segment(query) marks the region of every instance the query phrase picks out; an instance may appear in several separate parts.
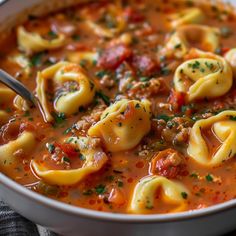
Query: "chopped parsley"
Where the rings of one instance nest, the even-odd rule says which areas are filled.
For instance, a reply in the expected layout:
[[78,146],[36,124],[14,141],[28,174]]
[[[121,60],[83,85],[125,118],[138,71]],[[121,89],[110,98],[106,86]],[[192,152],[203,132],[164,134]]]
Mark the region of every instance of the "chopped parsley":
[[198,179],[199,176],[195,173],[192,173],[190,176],[190,177]]
[[50,39],[54,39],[58,37],[59,36],[55,33],[57,32],[51,31],[50,32],[49,30],[48,35],[50,38]]
[[200,63],[200,62],[196,60],[194,63],[188,63],[188,67],[192,68],[194,70],[195,69],[199,69],[201,64]]
[[59,114],[54,113],[54,117],[55,121],[56,124],[60,124],[64,122],[66,118],[65,113],[57,113]]
[[161,70],[161,75],[165,76],[169,75],[171,71],[170,70],[168,67],[162,67]]
[[86,157],[82,154],[79,155],[80,160],[84,161],[85,159],[86,161]]
[[30,115],[30,111],[25,111],[24,116],[25,117],[29,117]]
[[55,146],[53,144],[47,143],[46,146],[50,154],[52,154],[54,152],[55,148]]
[[101,91],[97,91],[96,94],[96,96],[102,99],[106,105],[110,105],[110,98]]
[[98,195],[103,194],[107,191],[106,190],[105,185],[101,184],[97,186],[96,185],[95,190]]
[[63,156],[62,158],[62,162],[65,163],[70,163],[70,159],[67,157]]
[[119,180],[117,182],[118,187],[123,187],[124,184],[123,181]]
[[70,127],[66,129],[63,133],[63,134],[67,134],[71,132],[72,131],[72,127]]
[[118,127],[122,127],[122,122],[120,122],[116,125],[118,125]]
[[230,115],[229,118],[230,120],[235,121],[236,121],[236,116]]
[[40,181],[37,186],[37,187],[41,193],[47,196],[55,196],[59,193],[59,189],[60,190],[58,186],[53,185],[49,185],[41,181]]
[[93,194],[93,190],[92,189],[88,189],[88,190],[83,191],[83,195],[89,196]]
[[182,47],[181,43],[177,44],[174,46],[174,49],[178,49]]
[[136,109],[139,109],[140,108],[140,104],[138,102],[135,106]]
[[194,108],[194,104],[192,103],[188,105],[185,105],[181,106],[181,112],[185,113],[186,111],[191,110]]
[[159,114],[161,115],[157,115],[156,117],[158,120],[161,119],[167,122],[173,118],[165,114]]
[[150,80],[152,78],[148,77],[141,77],[140,80],[142,82],[146,82]]
[[106,75],[108,74],[107,71],[103,70],[96,72],[95,76],[96,74],[96,78],[97,76],[100,80],[101,79]]
[[187,199],[188,195],[186,192],[181,192],[181,195],[183,199]]
[[213,177],[209,174],[205,176],[205,178],[208,182],[212,182],[213,181]]
[[74,34],[73,36],[72,34],[72,38],[74,41],[78,41],[82,38],[77,34]]
[[39,52],[41,53],[37,53],[32,56],[30,61],[30,65],[36,67],[41,66],[42,64],[42,60],[45,53],[43,52]]
[[232,31],[229,27],[225,26],[224,26],[220,28],[220,32],[222,36],[222,37],[227,38],[231,36],[233,32]]

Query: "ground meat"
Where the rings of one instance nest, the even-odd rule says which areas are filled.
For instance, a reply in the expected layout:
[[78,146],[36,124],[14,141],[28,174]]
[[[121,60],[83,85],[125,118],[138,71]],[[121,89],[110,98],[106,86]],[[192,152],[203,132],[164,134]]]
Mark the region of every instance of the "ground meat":
[[136,81],[132,83],[132,87],[128,92],[129,97],[134,98],[147,98],[157,94],[159,91],[161,85],[159,80],[157,79],[146,82],[136,82]]
[[125,45],[121,44],[105,49],[104,51],[100,57],[98,61],[98,66],[99,66],[105,69],[115,69],[126,60],[131,57],[132,53],[132,50]]
[[166,142],[179,147],[184,147],[187,143],[189,136],[190,131],[190,127],[192,127],[193,123],[194,122],[190,119],[186,117],[176,117],[168,121],[166,121],[162,119],[154,119],[152,122],[152,130],[156,135],[160,137]]
[[161,137],[161,134],[163,130],[166,126],[166,122],[164,120],[160,119],[155,119],[151,121],[151,129],[155,136],[160,137]]
[[99,138],[90,138],[89,141],[89,147],[92,149],[94,149],[98,147],[101,147],[101,139]]
[[144,82],[140,82],[134,81],[132,82],[132,86],[128,92],[129,97],[134,98],[149,98],[161,93],[163,93],[168,90],[163,79],[161,78],[157,78],[159,79],[151,79],[150,81]]
[[166,142],[171,143],[172,143],[172,145],[179,147],[184,147],[187,145],[189,137],[190,129],[191,128],[184,128],[181,126],[176,126],[170,127],[166,126],[168,127],[164,128],[161,134],[162,137]]
[[94,108],[91,114],[83,116],[80,121],[78,121],[75,125],[76,129],[80,131],[84,131],[88,130],[91,126],[100,120],[100,117],[103,111],[104,111],[106,107],[107,106],[103,104]]
[[176,146],[180,145],[178,146],[180,146],[184,144],[187,144],[188,142],[190,132],[190,128],[184,128],[178,133],[177,133],[173,140],[173,144]]
[[189,174],[187,170],[187,167],[185,163],[185,159],[184,156],[177,152],[176,150],[172,149],[167,149],[165,150],[160,152],[156,155],[154,157],[152,160],[151,165],[151,169],[150,169],[152,174],[156,174],[172,179],[176,178],[179,176],[186,176]]
[[100,83],[103,87],[107,88],[111,88],[115,85],[115,81],[108,75],[104,75],[100,81]]

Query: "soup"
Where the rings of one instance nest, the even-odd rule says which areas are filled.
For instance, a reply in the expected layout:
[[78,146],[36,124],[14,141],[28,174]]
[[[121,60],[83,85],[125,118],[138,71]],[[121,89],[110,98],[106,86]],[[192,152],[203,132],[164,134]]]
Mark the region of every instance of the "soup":
[[77,206],[100,211],[118,213],[143,214],[170,213],[200,209],[236,198],[236,165],[235,161],[236,147],[236,89],[234,79],[236,75],[236,62],[235,35],[236,20],[231,6],[221,4],[199,3],[191,1],[174,1],[129,0],[125,1],[91,1],[40,18],[30,14],[27,22],[16,27],[13,31],[0,45],[0,67],[7,71],[34,92],[42,107],[41,112],[5,86],[0,86],[0,168],[2,172],[20,184],[31,190],[60,201]]

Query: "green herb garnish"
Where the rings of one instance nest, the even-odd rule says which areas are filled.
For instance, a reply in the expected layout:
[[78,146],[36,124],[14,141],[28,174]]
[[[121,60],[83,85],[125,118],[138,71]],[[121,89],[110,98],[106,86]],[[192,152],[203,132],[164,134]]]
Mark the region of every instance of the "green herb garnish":
[[212,182],[213,181],[213,177],[209,174],[205,176],[205,177],[208,182]]
[[187,199],[188,195],[186,192],[181,192],[181,195],[183,199]]
[[100,194],[104,194],[106,191],[105,185],[101,184],[95,187],[95,189],[96,193],[100,195]]

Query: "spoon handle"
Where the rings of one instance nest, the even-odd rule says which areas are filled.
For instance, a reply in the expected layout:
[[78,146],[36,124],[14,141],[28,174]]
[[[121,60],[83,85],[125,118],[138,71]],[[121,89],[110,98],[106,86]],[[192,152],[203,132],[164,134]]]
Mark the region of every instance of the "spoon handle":
[[37,105],[35,99],[34,95],[20,82],[7,73],[1,69],[0,70],[0,82],[1,82],[8,87],[14,91],[31,104],[35,106]]

